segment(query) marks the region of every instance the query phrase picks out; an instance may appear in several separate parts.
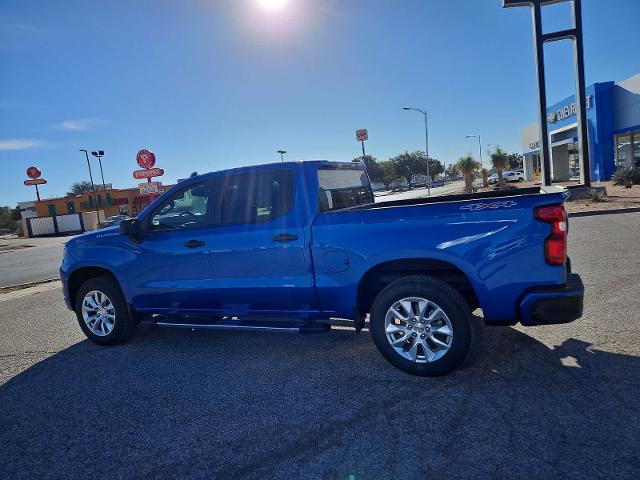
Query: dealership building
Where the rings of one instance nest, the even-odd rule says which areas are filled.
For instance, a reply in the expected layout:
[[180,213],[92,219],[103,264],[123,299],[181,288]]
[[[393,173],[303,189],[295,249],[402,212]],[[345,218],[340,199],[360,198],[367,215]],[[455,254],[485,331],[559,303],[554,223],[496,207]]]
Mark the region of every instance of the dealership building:
[[[640,73],[621,82],[603,82],[592,84],[586,88],[587,116],[591,173],[592,181],[604,181],[610,179],[618,165],[630,165],[640,161]],[[551,155],[551,177],[553,181],[567,181],[579,176],[578,141],[575,96],[571,96],[547,108],[547,117]],[[538,123],[525,127],[522,132],[524,163],[524,172],[526,180],[539,180],[541,170]]]

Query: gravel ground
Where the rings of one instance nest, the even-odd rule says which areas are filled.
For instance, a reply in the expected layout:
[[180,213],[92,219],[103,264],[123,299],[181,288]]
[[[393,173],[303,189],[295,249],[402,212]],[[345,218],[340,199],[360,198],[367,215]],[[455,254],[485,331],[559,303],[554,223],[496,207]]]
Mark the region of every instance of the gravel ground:
[[317,479],[446,478],[593,478],[640,479],[640,345],[639,249],[640,213],[571,218],[570,251],[575,271],[582,274],[587,290],[584,317],[572,324],[537,328],[494,327],[486,330],[484,347],[473,364],[446,377],[434,379],[412,377],[388,365],[376,351],[368,334],[344,330],[313,336],[143,329],[129,344],[101,349],[84,339],[70,312],[64,310],[59,287],[31,296],[0,301],[0,478],[222,478]]

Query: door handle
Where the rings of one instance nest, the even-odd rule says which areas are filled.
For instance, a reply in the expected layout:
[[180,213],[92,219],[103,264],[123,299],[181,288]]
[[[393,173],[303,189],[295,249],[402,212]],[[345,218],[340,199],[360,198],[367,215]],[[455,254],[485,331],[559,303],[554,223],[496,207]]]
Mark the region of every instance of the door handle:
[[280,234],[273,237],[273,241],[274,241],[282,243],[298,240],[298,235],[292,234]]
[[184,245],[185,247],[190,248],[195,248],[205,246],[205,242],[204,241],[196,240],[190,240],[184,243]]

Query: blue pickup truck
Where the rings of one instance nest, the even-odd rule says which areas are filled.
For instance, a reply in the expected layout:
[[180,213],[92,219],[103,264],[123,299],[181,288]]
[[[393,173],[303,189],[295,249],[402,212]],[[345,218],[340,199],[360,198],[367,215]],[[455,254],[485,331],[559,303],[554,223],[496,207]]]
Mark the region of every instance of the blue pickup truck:
[[135,219],[124,220],[121,225],[81,235],[67,242],[61,270],[65,299],[87,337],[100,345],[113,345],[127,340],[140,322],[190,328],[322,331],[330,329],[329,318],[351,319],[359,332],[368,319],[375,346],[390,363],[410,373],[427,376],[447,373],[466,360],[483,324],[473,312],[480,307],[485,325],[538,325],[570,322],[582,315],[583,286],[567,260],[567,218],[563,205],[567,192],[559,188],[534,188],[476,194],[375,202],[364,164],[311,161],[262,165],[209,173],[184,180],[156,200]]

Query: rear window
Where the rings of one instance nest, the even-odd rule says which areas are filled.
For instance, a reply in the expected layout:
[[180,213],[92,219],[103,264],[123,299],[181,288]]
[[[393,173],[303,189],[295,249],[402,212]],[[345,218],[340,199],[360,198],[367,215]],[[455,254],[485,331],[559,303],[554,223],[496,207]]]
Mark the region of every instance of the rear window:
[[365,204],[374,203],[373,195],[368,176],[365,170],[350,168],[322,168],[318,170],[319,188],[319,197],[320,211],[324,212],[334,210]]

